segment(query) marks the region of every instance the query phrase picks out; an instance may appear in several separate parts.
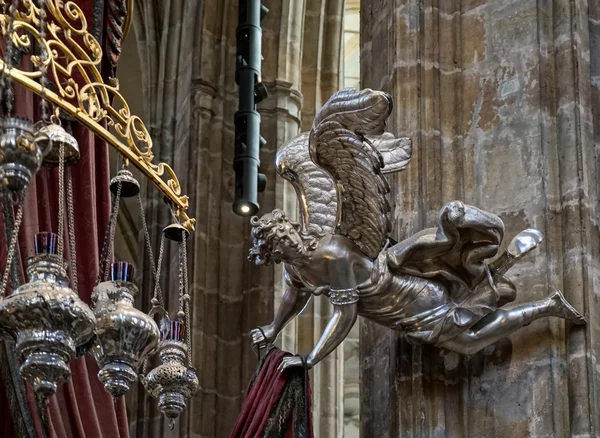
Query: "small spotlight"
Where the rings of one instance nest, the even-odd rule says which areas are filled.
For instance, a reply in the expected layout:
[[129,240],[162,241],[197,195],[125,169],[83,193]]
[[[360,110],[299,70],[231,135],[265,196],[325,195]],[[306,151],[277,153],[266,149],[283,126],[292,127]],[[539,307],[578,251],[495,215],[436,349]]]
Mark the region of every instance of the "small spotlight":
[[249,217],[256,214],[259,210],[259,206],[245,199],[241,199],[234,202],[232,206],[234,213],[240,216]]

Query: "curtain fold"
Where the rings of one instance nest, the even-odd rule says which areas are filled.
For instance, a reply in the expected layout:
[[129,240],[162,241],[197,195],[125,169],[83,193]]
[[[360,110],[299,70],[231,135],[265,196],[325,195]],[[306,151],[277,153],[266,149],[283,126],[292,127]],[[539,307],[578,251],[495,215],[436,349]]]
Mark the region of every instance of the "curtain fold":
[[241,412],[231,434],[230,438],[253,438],[257,437],[280,438],[313,438],[312,419],[310,401],[311,397],[308,373],[301,367],[289,368],[282,372],[277,369],[284,358],[292,355],[272,346],[260,362],[250,382]]

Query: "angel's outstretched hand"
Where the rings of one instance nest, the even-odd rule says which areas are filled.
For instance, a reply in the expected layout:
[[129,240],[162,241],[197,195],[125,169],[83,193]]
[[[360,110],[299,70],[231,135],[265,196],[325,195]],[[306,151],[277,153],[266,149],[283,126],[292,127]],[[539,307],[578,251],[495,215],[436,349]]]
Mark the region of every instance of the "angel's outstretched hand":
[[304,363],[302,357],[298,356],[289,356],[285,358],[284,358],[278,368],[280,372],[282,372],[286,369],[292,367],[304,367]]
[[252,340],[252,345],[270,344],[275,340],[275,336],[274,329],[270,325],[262,327],[253,329],[250,332],[250,336]]

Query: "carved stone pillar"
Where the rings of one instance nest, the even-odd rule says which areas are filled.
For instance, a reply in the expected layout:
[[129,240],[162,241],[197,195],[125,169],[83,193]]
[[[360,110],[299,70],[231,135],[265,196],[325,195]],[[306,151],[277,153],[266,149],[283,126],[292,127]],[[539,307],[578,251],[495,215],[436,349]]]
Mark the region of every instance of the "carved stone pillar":
[[586,328],[575,327],[556,319],[541,319],[470,358],[427,347],[411,347],[394,332],[366,322],[361,326],[361,436],[394,437],[444,436],[449,437],[517,436],[592,437],[600,432],[600,376],[597,359],[600,353],[599,250],[596,146],[598,139],[600,102],[597,81],[600,62],[599,32],[600,5],[598,1],[424,0],[377,0],[361,2],[361,60],[362,86],[386,90],[394,96],[395,106],[391,131],[414,138],[413,160],[406,171],[392,180],[397,238],[403,238],[425,227],[434,225],[438,208],[455,198],[499,214],[506,224],[508,238],[529,226],[542,230],[546,240],[540,248],[508,273],[518,286],[518,302],[540,298],[556,287],[590,320]]
[[[193,235],[194,257],[191,282],[194,286],[193,295],[193,326],[194,364],[199,369],[200,389],[190,404],[188,430],[189,436],[216,437],[228,437],[237,417],[248,381],[256,363],[256,357],[251,350],[248,336],[249,330],[272,316],[273,272],[266,268],[260,277],[247,261],[249,234],[249,219],[237,216],[232,211],[234,176],[233,167],[234,145],[234,114],[238,106],[237,86],[234,81],[237,15],[237,0],[212,0],[199,3],[199,14],[195,20],[195,55],[192,66],[192,82],[191,105],[193,109],[192,131],[195,141],[190,147],[197,165],[197,171],[193,178],[195,197],[192,201],[198,221],[197,230]],[[270,143],[263,149],[261,169],[270,180],[267,191],[258,198],[262,209],[273,208],[274,201],[273,139],[268,137],[264,125],[260,130]]]
[[[294,33],[300,52],[292,51],[291,59],[296,69],[290,70],[292,75],[288,80],[300,87],[303,99],[296,132],[285,139],[288,140],[296,136],[300,131],[307,131],[311,128],[315,113],[322,105],[340,86],[340,74],[343,0],[297,0],[290,3],[286,10],[287,14],[282,20],[287,20],[286,31]],[[310,372],[313,394],[314,434],[320,437],[343,437],[344,350],[339,348]],[[331,315],[332,308],[329,302],[321,297],[313,297],[300,316],[289,324],[283,331],[278,342],[283,350],[304,354],[310,352],[320,337]],[[293,218],[297,208],[297,199],[294,190],[281,178],[277,177],[277,207],[282,208]],[[275,307],[277,307],[284,290],[281,269],[276,269]],[[275,2],[265,2],[269,8],[274,7]],[[279,141],[276,145],[281,145],[285,141]]]

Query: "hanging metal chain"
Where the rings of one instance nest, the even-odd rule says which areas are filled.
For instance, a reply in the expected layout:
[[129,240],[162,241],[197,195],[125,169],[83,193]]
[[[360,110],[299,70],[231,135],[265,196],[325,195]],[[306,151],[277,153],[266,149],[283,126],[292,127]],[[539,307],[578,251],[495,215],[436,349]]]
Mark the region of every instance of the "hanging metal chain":
[[[5,234],[5,238],[7,243],[11,241],[11,237],[14,229],[14,223],[15,219],[14,215],[13,204],[11,193],[8,189],[4,188],[2,190],[2,202]],[[12,261],[10,277],[10,282],[13,289],[19,286],[22,282],[20,263],[16,263],[16,261]],[[14,259],[18,256],[17,252],[15,249]]]
[[[151,301],[152,306],[159,306],[164,308],[164,299],[160,285],[160,266],[161,268],[164,252],[165,237],[163,232],[161,237],[158,258],[155,270],[153,273],[154,277],[154,286],[153,297]],[[149,364],[149,357],[147,356],[143,362],[142,371],[142,375],[147,375]],[[144,214],[142,213],[142,223],[145,230],[148,248],[151,248],[149,242],[149,235],[147,231],[146,223]],[[140,212],[143,212],[140,197]],[[153,261],[152,263],[153,256],[151,256],[151,262],[154,267]]]
[[[40,104],[41,110],[41,120],[47,123],[48,117],[48,103],[45,98],[48,84],[47,69],[45,62],[48,55],[46,48],[44,44],[40,44],[39,47],[41,51],[39,55],[40,59],[40,65],[39,70],[41,74],[40,80],[41,90],[40,96],[41,100]],[[38,0],[36,5],[40,8],[39,19],[39,30],[40,40],[44,41],[46,37],[46,0]]]
[[67,212],[68,228],[67,232],[69,237],[70,261],[71,275],[71,287],[77,294],[78,290],[77,258],[75,233],[74,214],[74,208],[73,187],[71,167],[66,169],[67,189]]
[[25,200],[28,188],[25,188],[21,194],[21,198],[18,205],[18,210],[16,216],[12,233],[10,240],[7,257],[6,265],[0,288],[0,298],[3,298],[5,295],[12,264],[15,257],[16,246],[18,241],[18,233],[23,216],[23,212]]
[[178,317],[181,322],[184,322],[185,318],[184,305],[184,300],[183,298],[185,293],[184,286],[185,286],[184,279],[183,256],[183,240],[179,242],[178,253],[178,269],[179,267],[178,284],[179,302]]
[[64,213],[65,187],[64,187],[65,147],[64,142],[60,142],[59,151],[59,163],[58,172],[59,174],[58,187],[58,240],[57,248],[59,259],[64,260]]
[[118,181],[117,192],[113,200],[111,208],[111,215],[105,233],[103,245],[100,256],[100,262],[98,275],[96,283],[97,284],[108,279],[110,251],[111,245],[110,239],[113,235],[112,229],[116,226],[115,222],[118,214],[122,187],[122,183]]
[[[145,240],[145,244],[147,251],[153,275],[153,280],[156,280],[155,271],[161,267],[156,265],[152,248],[151,243],[149,232],[145,215],[145,210],[140,193],[137,194],[138,202],[141,221]],[[160,289],[160,284],[155,282],[155,291],[158,287],[158,292],[162,297],[162,292]]]
[[[4,62],[6,70],[13,67],[14,53],[15,46],[13,41],[14,31],[14,23],[15,23],[19,6],[19,0],[13,0],[10,9],[10,16],[9,27],[6,34],[6,49]],[[9,116],[12,112],[14,95],[12,87],[12,79],[6,74],[2,74],[1,77],[0,87],[4,98],[5,105],[3,105],[3,112],[6,111],[5,115]]]
[[164,299],[160,285],[160,270],[164,253],[164,249],[165,237],[163,232],[161,237],[158,260],[157,263],[154,278],[155,284],[152,302],[153,305],[158,305],[164,308]]
[[182,259],[184,283],[184,293],[183,297],[185,317],[184,324],[185,324],[187,352],[188,366],[192,368],[192,344],[191,329],[190,306],[191,297],[190,296],[188,274],[187,245],[187,233],[182,231],[182,240],[181,244],[182,252]]
[[144,360],[142,367],[142,371],[141,375],[145,377],[148,373],[149,361],[149,355],[147,355]]
[[108,257],[105,264],[104,281],[107,281],[109,277],[110,268],[110,259],[114,253],[114,241],[117,225],[117,219],[120,205],[121,191],[122,187],[122,183],[119,183],[118,190],[116,197],[115,209],[114,213],[111,217],[111,223],[109,227],[110,231],[109,246],[109,250]]
[[47,408],[47,399],[44,398],[36,394],[35,398],[36,402],[36,407],[37,407],[42,425],[43,438],[51,438],[50,431],[49,422]]
[[[64,258],[64,200],[65,196],[64,179],[64,169],[65,147],[62,141],[59,146],[59,155],[58,178],[58,228],[57,232],[58,236],[57,248],[58,256],[62,261]],[[50,139],[50,148],[52,148],[52,143]]]

